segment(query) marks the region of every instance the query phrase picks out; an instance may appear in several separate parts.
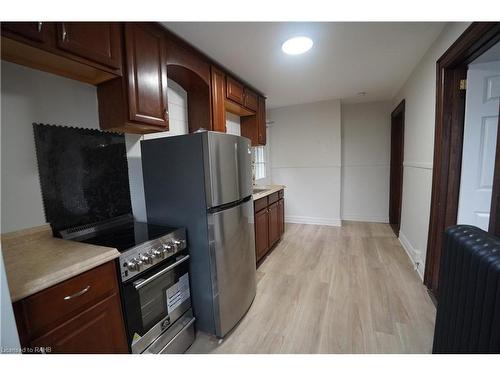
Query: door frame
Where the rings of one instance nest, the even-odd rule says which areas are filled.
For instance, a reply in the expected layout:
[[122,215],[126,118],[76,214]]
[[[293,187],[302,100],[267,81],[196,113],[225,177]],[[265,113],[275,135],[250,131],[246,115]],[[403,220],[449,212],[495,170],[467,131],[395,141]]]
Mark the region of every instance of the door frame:
[[[405,115],[405,100],[403,99],[398,105],[391,113],[391,160],[390,183],[389,189],[390,193],[389,198],[389,221],[391,221],[391,208],[393,205],[393,201],[395,194],[399,194],[399,204],[397,208],[398,223],[394,223],[390,222],[391,227],[398,238],[399,236],[401,221],[402,204],[403,186],[403,181],[404,169],[403,165],[404,161],[404,147]],[[392,191],[392,157],[393,143],[392,132],[394,124],[395,119],[401,115],[401,128],[402,136],[400,148],[401,158],[400,175],[400,179],[396,192]]]
[[[460,89],[460,81],[466,78],[468,64],[487,50],[500,40],[500,22],[474,22],[464,32],[437,61],[436,70],[436,117],[433,168],[432,191],[426,262],[424,277],[424,283],[434,297],[438,299],[438,283],[440,260],[444,232],[447,227],[456,225],[457,221],[463,140],[465,105],[465,91]],[[499,193],[500,176],[498,154],[497,154],[493,191],[495,195]],[[496,204],[490,215],[490,229],[496,221],[496,217],[499,213],[500,204]],[[500,200],[496,197],[492,197],[492,205]]]

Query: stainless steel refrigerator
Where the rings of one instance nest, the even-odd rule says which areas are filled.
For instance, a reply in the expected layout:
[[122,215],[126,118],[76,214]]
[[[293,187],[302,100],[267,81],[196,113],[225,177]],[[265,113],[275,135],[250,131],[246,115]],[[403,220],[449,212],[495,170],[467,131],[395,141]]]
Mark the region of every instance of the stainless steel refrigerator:
[[192,134],[141,141],[143,177],[148,223],[186,227],[190,258],[190,277],[193,306],[197,327],[202,331],[222,337],[236,325],[250,307],[256,293],[254,235],[252,192],[251,145],[247,138],[216,132],[202,132]]

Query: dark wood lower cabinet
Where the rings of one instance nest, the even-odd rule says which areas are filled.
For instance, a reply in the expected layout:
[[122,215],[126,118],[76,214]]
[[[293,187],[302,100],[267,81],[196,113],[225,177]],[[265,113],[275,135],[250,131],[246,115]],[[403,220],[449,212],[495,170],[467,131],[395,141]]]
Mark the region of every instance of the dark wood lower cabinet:
[[279,223],[278,202],[274,202],[276,203],[271,204],[268,209],[269,215],[269,240],[270,246],[274,245],[279,239],[280,238]]
[[29,353],[128,353],[128,348],[121,308],[116,269],[114,260],[104,264],[23,299],[13,304],[17,326],[22,347]]
[[284,234],[284,199],[280,199],[278,202],[278,228],[280,236]]
[[269,248],[269,214],[266,207],[266,209],[260,211],[255,214],[255,237],[256,257],[257,261],[264,256],[267,252]]
[[31,342],[31,347],[42,348],[50,348],[51,353],[120,353],[128,353],[127,343],[123,333],[119,296],[114,294],[70,320],[60,326]]
[[[284,232],[284,199],[280,198],[278,201],[278,192],[255,201],[254,202],[255,234],[255,243],[256,261],[259,262],[273,247],[281,238]],[[279,193],[280,197],[284,196],[283,189]]]

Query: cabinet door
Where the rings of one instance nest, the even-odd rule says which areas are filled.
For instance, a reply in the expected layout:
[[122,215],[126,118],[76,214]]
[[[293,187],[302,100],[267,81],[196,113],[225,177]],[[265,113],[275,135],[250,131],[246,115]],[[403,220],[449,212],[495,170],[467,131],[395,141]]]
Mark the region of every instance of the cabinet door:
[[244,105],[244,89],[243,85],[229,76],[226,76],[226,94],[227,98],[236,102],[242,105]]
[[47,26],[48,26],[46,22],[2,22],[1,27],[5,30],[9,31],[26,38],[34,41],[43,43],[48,41],[49,35],[47,30]]
[[279,239],[280,238],[279,221],[278,202],[275,202],[269,206],[269,245],[270,247],[276,243]]
[[118,294],[115,294],[111,296],[58,327],[31,342],[31,347],[50,347],[50,353],[128,353],[128,346],[125,335]]
[[226,112],[224,103],[225,101],[225,76],[223,72],[213,66],[211,68],[211,83],[212,105],[212,114],[213,118],[212,125],[212,130],[222,132],[226,132]]
[[62,22],[57,24],[57,46],[61,49],[89,60],[112,68],[119,69],[121,65],[120,40],[120,29],[118,23],[102,22]]
[[257,261],[261,259],[266,253],[269,248],[269,216],[267,208],[260,211],[255,214],[255,236],[256,258]]
[[278,202],[278,230],[280,238],[283,234],[284,232],[284,200],[282,199],[281,198]]
[[246,88],[245,87],[244,94],[244,103],[245,107],[254,111],[258,111],[258,97],[256,93]]
[[65,323],[31,342],[31,347],[51,347],[51,353],[128,353],[128,348],[120,308],[120,301],[117,294],[113,294],[112,296],[104,300]]
[[261,145],[266,145],[266,119],[265,98],[260,96],[259,96],[258,100],[257,123],[258,144]]
[[130,121],[161,127],[168,131],[167,71],[166,48],[163,32],[152,25],[137,23],[125,23],[125,43],[126,53],[129,114]]

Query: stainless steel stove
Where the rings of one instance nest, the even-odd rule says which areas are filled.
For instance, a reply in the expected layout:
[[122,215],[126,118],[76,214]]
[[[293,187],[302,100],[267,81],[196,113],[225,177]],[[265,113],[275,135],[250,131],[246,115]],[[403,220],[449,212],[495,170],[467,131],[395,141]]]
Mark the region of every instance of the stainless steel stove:
[[134,221],[132,215],[125,215],[94,224],[60,231],[61,238],[92,244],[116,248],[121,254],[117,261],[121,280],[121,294],[129,344],[132,353],[183,353],[194,340],[194,318],[191,306],[191,296],[189,282],[189,256],[187,252],[186,232],[184,228],[177,228]]

